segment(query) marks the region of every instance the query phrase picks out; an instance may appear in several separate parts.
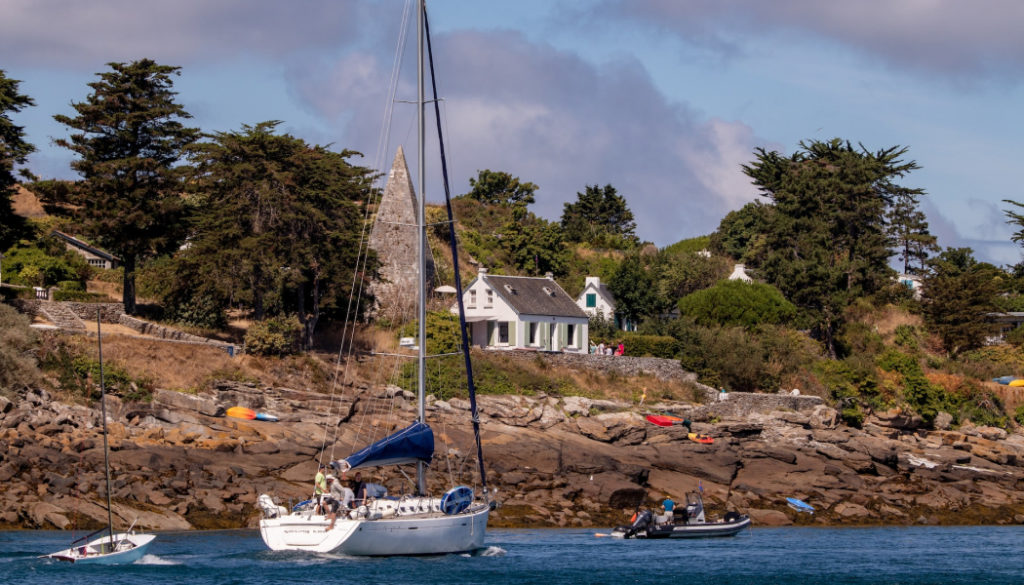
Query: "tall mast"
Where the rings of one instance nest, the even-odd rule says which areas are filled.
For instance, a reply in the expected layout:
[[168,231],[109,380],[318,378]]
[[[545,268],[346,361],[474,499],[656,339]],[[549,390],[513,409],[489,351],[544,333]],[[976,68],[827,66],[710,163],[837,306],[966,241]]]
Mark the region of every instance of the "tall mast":
[[[426,347],[426,257],[425,208],[425,110],[426,105],[424,75],[424,22],[425,0],[417,0],[417,92],[418,160],[417,215],[418,257],[418,383],[417,387],[418,405],[418,420],[425,424],[425,369]],[[425,465],[422,461],[417,463],[417,487],[420,494],[426,494]]]
[[108,517],[108,544],[112,549],[114,541],[112,518],[111,478],[110,474],[107,418],[105,404],[105,386],[103,362],[101,332],[100,319],[101,315],[101,311],[98,307],[97,312],[97,333],[99,360],[99,366],[101,393],[101,412],[103,435],[105,472],[106,478],[106,493]]

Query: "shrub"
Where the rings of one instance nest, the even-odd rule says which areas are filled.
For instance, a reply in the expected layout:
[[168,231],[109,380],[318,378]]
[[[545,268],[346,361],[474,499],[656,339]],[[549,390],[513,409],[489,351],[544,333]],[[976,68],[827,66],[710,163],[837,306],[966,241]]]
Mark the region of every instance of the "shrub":
[[797,308],[784,298],[781,292],[773,286],[757,283],[747,283],[736,280],[725,280],[710,288],[698,291],[684,297],[677,304],[682,315],[692,317],[699,325],[708,326],[718,325],[751,328],[760,324],[782,324],[790,322],[797,317]]
[[[46,353],[42,366],[48,371],[55,373],[62,389],[76,395],[92,400],[100,399],[100,364],[98,359],[89,354],[88,351],[64,341],[60,341]],[[104,360],[103,369],[103,381],[107,393],[119,396],[128,401],[146,401],[151,399],[155,384],[153,380],[143,377],[133,377],[126,369],[115,363]]]
[[677,357],[680,352],[680,345],[679,341],[670,336],[639,335],[635,334],[628,334],[624,336],[625,354],[631,356],[649,356],[670,359]]
[[265,355],[280,356],[293,354],[297,352],[301,346],[302,334],[302,326],[295,317],[276,316],[252,324],[245,336],[244,340],[246,351],[255,355]]
[[40,378],[34,354],[37,343],[37,333],[29,327],[29,319],[10,306],[0,304],[0,391],[7,393],[17,392],[30,388],[39,382]]
[[83,291],[58,289],[53,292],[53,301],[67,301],[91,303],[109,302],[108,296],[98,293],[91,293]]

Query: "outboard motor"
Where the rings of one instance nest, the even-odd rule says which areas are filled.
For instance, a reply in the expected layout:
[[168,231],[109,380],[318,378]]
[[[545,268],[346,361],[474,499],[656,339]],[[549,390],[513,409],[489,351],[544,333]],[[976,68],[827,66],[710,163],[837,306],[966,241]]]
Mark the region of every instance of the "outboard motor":
[[257,500],[257,504],[261,509],[266,518],[275,518],[287,514],[287,509],[275,503],[269,494],[261,494]]
[[652,513],[648,510],[644,510],[637,513],[636,517],[631,526],[627,530],[625,534],[625,538],[630,538],[634,536],[639,532],[648,528],[652,519]]

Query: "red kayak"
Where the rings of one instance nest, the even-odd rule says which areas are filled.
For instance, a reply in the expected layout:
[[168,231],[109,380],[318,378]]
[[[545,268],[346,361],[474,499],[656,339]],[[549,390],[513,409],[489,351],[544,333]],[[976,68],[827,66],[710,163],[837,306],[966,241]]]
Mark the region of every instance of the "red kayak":
[[679,417],[668,415],[647,415],[646,420],[658,426],[667,427],[682,423],[683,419]]

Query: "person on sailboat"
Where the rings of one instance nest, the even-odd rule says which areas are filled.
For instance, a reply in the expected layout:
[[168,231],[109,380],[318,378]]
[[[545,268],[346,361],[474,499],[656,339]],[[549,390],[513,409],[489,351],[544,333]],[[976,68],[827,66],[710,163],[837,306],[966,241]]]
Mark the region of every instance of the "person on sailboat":
[[355,500],[354,505],[358,506],[365,503],[364,486],[362,479],[361,473],[357,471],[354,476],[351,482],[350,487],[355,495]]
[[324,494],[329,490],[326,481],[326,473],[327,465],[322,463],[319,466],[318,471],[314,479],[314,498],[316,505],[316,514],[323,514],[323,502]]
[[327,508],[327,514],[330,524],[326,530],[332,530],[338,513],[341,510],[349,509],[354,499],[354,495],[351,489],[344,485],[333,475],[328,475],[326,479],[329,487],[329,491],[325,498],[325,504]]

